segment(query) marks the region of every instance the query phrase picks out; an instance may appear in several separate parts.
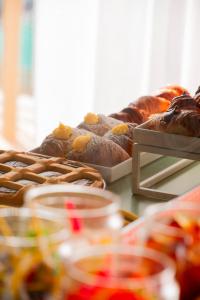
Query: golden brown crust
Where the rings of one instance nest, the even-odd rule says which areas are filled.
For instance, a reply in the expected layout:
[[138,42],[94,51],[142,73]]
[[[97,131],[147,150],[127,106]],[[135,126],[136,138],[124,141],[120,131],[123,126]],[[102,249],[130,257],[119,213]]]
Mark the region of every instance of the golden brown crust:
[[170,105],[169,110],[174,108],[182,110],[187,110],[200,111],[200,109],[196,100],[190,96],[186,94],[184,94],[182,95],[177,97],[173,99]]
[[110,117],[100,114],[96,116],[98,116],[98,123],[94,124],[89,124],[85,122],[82,122],[82,123],[78,125],[78,128],[84,129],[88,131],[92,132],[97,135],[102,136],[108,131],[116,125],[121,123],[120,121]]
[[90,140],[83,152],[76,151],[72,149],[68,154],[67,156],[68,158],[76,161],[80,161],[85,163],[89,163],[99,165],[110,167],[111,167],[120,163],[128,159],[129,155],[118,145],[110,140],[97,136],[92,136],[91,140]]
[[187,136],[200,137],[200,115],[197,111],[187,110],[180,110],[176,108],[174,108],[152,119],[150,123],[150,129],[153,129],[158,131],[162,131],[167,133],[178,134]]
[[161,88],[157,93],[156,91],[155,96],[164,98],[170,101],[172,101],[174,98],[179,96],[183,94],[184,93],[188,95],[189,95],[189,92],[184,88],[178,85],[168,85],[168,86]]
[[120,120],[124,122],[135,123],[140,124],[144,122],[144,118],[140,111],[136,107],[132,106],[131,106],[124,108],[121,112],[112,114],[111,113],[110,117]]
[[132,212],[124,210],[120,210],[120,213],[124,220],[124,226],[126,226],[131,223],[138,219],[138,216]]
[[186,89],[179,85],[168,85],[163,89],[174,90],[179,95],[185,94],[190,95],[190,94],[187,89]]
[[143,115],[145,120],[147,120],[148,119],[150,115],[163,112],[167,110],[170,104],[170,102],[164,98],[152,96],[144,96],[139,98],[134,102],[130,103],[129,106],[136,106],[142,114]]
[[100,188],[104,188],[104,181],[100,174],[95,170],[80,163],[67,160],[63,158],[45,156],[33,153],[28,153],[12,151],[0,151],[0,205],[22,206],[23,202],[23,196],[26,190],[31,186],[40,184],[57,183],[70,183],[83,185],[87,185]]

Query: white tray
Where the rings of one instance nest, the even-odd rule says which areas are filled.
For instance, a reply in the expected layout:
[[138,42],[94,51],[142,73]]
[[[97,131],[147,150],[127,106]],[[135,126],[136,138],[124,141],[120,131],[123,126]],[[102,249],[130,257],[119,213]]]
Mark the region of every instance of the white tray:
[[194,137],[182,136],[184,135],[170,134],[166,133],[152,130],[149,129],[149,125],[151,121],[149,121],[145,123],[136,127],[134,131],[134,142],[140,144],[154,146],[173,150],[187,152],[190,156],[190,153],[192,153],[200,155],[200,138]]
[[[132,158],[129,159],[113,167],[106,167],[98,165],[92,164],[86,164],[98,170],[102,175],[104,179],[107,183],[110,183],[115,181],[131,173],[132,173]],[[162,156],[160,155],[149,153],[142,153],[141,156],[141,167],[142,167],[156,160]]]
[[[152,186],[175,173],[186,167],[195,161],[200,161],[200,138],[195,137],[191,137],[161,132],[156,131],[149,129],[150,121],[148,121],[141,125],[137,126],[134,130],[134,145],[133,168],[133,180],[132,185],[134,194],[141,194],[150,197],[156,198],[162,200],[168,200],[173,198],[177,196],[176,194],[163,192],[150,188]],[[140,154],[145,151],[150,154],[155,153],[153,154],[182,158],[181,160],[169,167],[161,171],[155,175],[149,178],[142,182],[140,182]]]

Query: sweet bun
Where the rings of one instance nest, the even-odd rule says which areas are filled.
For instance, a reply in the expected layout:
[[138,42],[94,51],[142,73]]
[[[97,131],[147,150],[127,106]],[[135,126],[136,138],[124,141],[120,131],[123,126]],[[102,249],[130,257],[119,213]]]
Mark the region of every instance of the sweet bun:
[[113,127],[116,125],[121,123],[122,122],[111,117],[100,114],[89,113],[84,117],[84,121],[80,124],[79,123],[78,128],[84,129],[88,131],[90,131],[97,135],[102,136]]
[[43,154],[51,156],[62,157],[66,157],[67,154],[71,149],[73,141],[77,136],[89,134],[87,133],[89,132],[83,129],[76,128],[72,128],[61,123],[60,124],[51,134],[46,137],[40,146],[36,149],[32,150],[32,152]]
[[107,132],[104,137],[110,140],[111,140],[120,146],[131,156],[132,156],[133,140],[133,130],[137,125],[138,124],[130,123],[123,123],[125,124],[121,124],[117,125]]
[[102,137],[98,136],[84,135],[86,136],[81,136],[76,138],[73,142],[72,146],[72,150],[67,154],[67,158],[72,160],[99,165],[108,166],[106,167],[111,167],[124,161],[130,157],[125,150],[124,150],[118,145],[112,141]]

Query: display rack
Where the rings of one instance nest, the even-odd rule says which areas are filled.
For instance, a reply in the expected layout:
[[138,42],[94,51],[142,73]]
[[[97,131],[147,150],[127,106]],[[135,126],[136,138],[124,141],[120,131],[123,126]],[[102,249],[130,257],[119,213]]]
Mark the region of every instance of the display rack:
[[[193,163],[195,161],[200,161],[200,139],[195,137],[190,137],[173,134],[169,134],[152,130],[149,129],[150,121],[138,126],[134,130],[133,173],[132,180],[132,186],[133,194],[138,194],[147,196],[155,199],[164,200],[169,200],[179,195],[178,194],[164,192],[157,189],[153,188],[154,185],[160,182],[164,179],[172,175]],[[166,156],[170,156],[180,158],[182,159],[154,175],[140,182],[140,172],[141,168],[140,163],[140,156],[143,152],[156,154]]]

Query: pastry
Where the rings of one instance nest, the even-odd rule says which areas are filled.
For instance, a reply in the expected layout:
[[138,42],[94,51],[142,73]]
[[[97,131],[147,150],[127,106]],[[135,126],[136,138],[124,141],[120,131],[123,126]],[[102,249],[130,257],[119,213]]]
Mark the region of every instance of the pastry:
[[138,216],[135,214],[129,211],[124,210],[120,210],[120,213],[123,218],[124,222],[123,226],[126,226],[131,223],[138,219]]
[[189,95],[185,93],[184,94],[173,99],[170,105],[169,110],[175,108],[182,110],[190,110],[199,111],[200,113],[200,105],[198,108],[198,104],[196,100]]
[[110,140],[111,140],[120,146],[131,156],[132,156],[133,140],[133,130],[137,125],[138,124],[130,123],[123,123],[125,124],[121,124],[117,125],[107,132],[104,137]]
[[120,163],[128,159],[130,157],[125,150],[124,150],[118,145],[112,141],[102,137],[96,136],[87,135],[83,136],[78,136],[73,142],[72,146],[72,150],[67,154],[67,158],[72,160],[104,166],[111,167]]
[[121,122],[113,118],[100,114],[88,113],[84,118],[84,122],[83,122],[77,127],[83,129],[90,131],[97,135],[102,136],[113,127],[116,125],[121,123]]
[[118,120],[120,120],[124,122],[128,122],[133,123],[140,124],[144,122],[144,119],[142,113],[137,109],[139,108],[132,106],[131,106],[124,108],[121,112],[117,113],[114,113],[109,116]]
[[155,95],[155,96],[164,98],[170,101],[174,99],[174,98],[183,94],[184,93],[189,95],[189,92],[185,89],[180,86],[176,85],[171,85],[167,86],[159,90]]
[[186,89],[179,85],[169,85],[161,89],[162,90],[166,89],[171,90],[173,90],[177,92],[179,96],[180,95],[185,94],[190,95],[190,94],[187,89]]
[[184,135],[187,136],[200,137],[200,115],[197,111],[189,110],[180,110],[180,109],[176,107],[172,109],[171,109],[164,113],[159,115],[152,119],[149,125],[149,128],[155,130],[164,132],[168,133]]
[[170,104],[170,102],[164,98],[152,96],[144,96],[139,98],[134,102],[130,103],[129,106],[133,106],[137,107],[144,118],[144,120],[146,120],[148,119],[150,115],[163,112],[167,110]]
[[54,129],[52,133],[45,138],[40,147],[37,148],[32,150],[32,152],[39,153],[51,156],[66,157],[67,154],[71,149],[72,144],[74,139],[78,136],[83,135],[85,135],[89,132],[85,130],[77,128],[72,128],[61,123],[60,123],[58,127]]
[[200,109],[200,88],[199,86],[195,94],[194,99],[196,102],[198,108]]
[[32,152],[58,157],[64,157],[72,160],[90,163],[106,166],[112,166],[129,158],[129,155],[119,146],[113,142],[102,137],[96,135],[89,131],[83,129],[75,128],[71,128],[62,124],[60,124],[58,128],[57,128],[42,142],[41,146],[36,149],[32,150]]
[[23,202],[23,196],[25,191],[32,185],[53,183],[70,183],[83,185],[87,185],[100,188],[104,188],[104,182],[100,174],[95,170],[80,163],[67,160],[64,158],[59,158],[46,156],[33,153],[28,153],[12,151],[0,151],[0,205],[22,206]]

